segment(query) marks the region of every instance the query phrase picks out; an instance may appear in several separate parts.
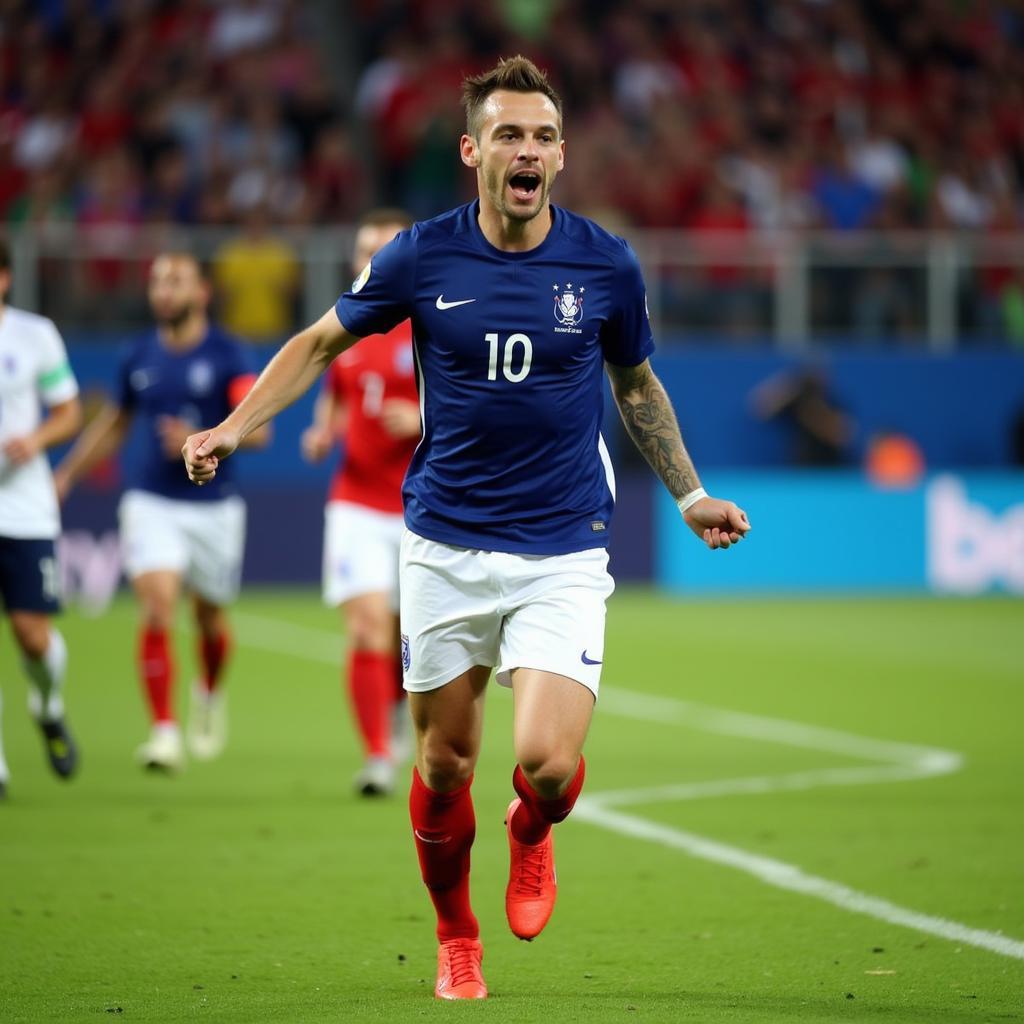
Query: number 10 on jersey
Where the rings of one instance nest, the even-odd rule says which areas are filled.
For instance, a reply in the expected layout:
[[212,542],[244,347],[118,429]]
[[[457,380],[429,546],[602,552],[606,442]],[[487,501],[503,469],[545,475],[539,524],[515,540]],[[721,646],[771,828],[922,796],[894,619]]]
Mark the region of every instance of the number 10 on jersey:
[[[514,333],[509,335],[504,345],[502,371],[505,378],[512,383],[519,382],[526,378],[530,371],[532,360],[532,342],[526,334]],[[499,333],[487,333],[484,338],[489,344],[488,380],[493,381],[497,379],[499,348]],[[517,357],[517,349],[522,345],[522,361],[518,370],[513,370],[513,364]]]

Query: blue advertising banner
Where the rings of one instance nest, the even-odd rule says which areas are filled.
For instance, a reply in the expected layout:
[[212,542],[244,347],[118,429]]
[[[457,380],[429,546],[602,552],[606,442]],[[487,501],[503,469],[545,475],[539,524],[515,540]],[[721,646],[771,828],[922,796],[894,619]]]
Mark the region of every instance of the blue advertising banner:
[[662,491],[655,506],[655,577],[662,586],[681,593],[767,592],[914,591],[967,595],[996,591],[1024,594],[1024,473],[1005,472],[935,475],[911,490],[881,490],[857,472],[724,472],[705,475],[705,484],[711,493],[736,500],[748,513],[753,527],[749,542],[726,552],[713,552],[703,547],[683,524],[673,501]]

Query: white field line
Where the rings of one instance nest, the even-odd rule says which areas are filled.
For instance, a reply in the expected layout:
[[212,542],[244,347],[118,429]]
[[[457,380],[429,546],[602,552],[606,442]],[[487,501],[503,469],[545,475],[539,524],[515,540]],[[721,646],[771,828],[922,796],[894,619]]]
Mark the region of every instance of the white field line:
[[[964,758],[956,752],[870,738],[801,723],[742,713],[602,686],[601,712],[663,724],[680,725],[709,732],[875,761],[873,765],[668,785],[591,794],[579,800],[571,817],[634,838],[652,842],[747,873],[772,886],[817,898],[843,909],[1023,961],[1024,942],[941,918],[913,911],[838,883],[803,872],[799,867],[613,809],[617,806],[729,795],[805,790],[822,786],[863,784],[926,778],[958,771]],[[339,665],[345,647],[338,633],[285,623],[266,617],[237,612],[233,616],[240,645],[335,666]]]
[[603,806],[599,796],[579,799],[571,819],[585,821],[635,839],[641,839],[684,852],[694,857],[737,869],[775,887],[817,898],[840,908],[955,942],[973,946],[1024,961],[1024,942],[941,918],[920,913],[855,890],[839,883],[805,873],[797,866],[758,855],[681,830],[623,813]]
[[346,649],[346,645],[341,633],[283,622],[272,618],[236,611],[230,613],[236,641],[244,646],[282,655],[300,658],[340,668]]

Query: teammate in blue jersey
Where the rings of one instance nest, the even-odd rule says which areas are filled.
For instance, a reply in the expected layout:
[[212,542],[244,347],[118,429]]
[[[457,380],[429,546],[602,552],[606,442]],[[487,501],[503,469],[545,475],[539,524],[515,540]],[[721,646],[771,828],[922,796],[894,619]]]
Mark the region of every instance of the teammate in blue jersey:
[[[255,380],[242,344],[208,322],[209,289],[195,257],[173,251],[156,257],[151,268],[147,294],[157,326],[135,341],[122,361],[114,399],[98,414],[55,472],[58,493],[63,497],[78,479],[122,445],[134,420],[141,420],[145,450],[137,465],[131,466],[119,510],[123,561],[142,611],[137,661],[152,719],[151,732],[136,757],[146,767],[170,772],[183,767],[185,750],[173,703],[174,664],[170,637],[177,603],[185,584],[191,590],[198,635],[199,677],[193,688],[187,738],[192,755],[202,760],[218,756],[226,741],[226,710],[222,682],[230,639],[225,607],[237,595],[244,547],[246,509],[228,473],[202,492],[191,486],[180,471],[180,449],[185,437],[200,424],[225,417]],[[261,446],[269,436],[264,428],[248,435],[246,446]]]
[[518,56],[465,83],[466,131],[460,142],[463,163],[476,170],[479,200],[402,233],[374,257],[333,310],[285,344],[244,401],[218,426],[188,438],[183,453],[189,475],[199,485],[214,481],[222,459],[256,428],[303,392],[341,350],[411,317],[424,433],[407,475],[400,580],[404,682],[418,739],[409,810],[422,874],[438,915],[438,998],[485,998],[478,925],[469,901],[469,864],[475,824],[470,788],[480,745],[485,688],[493,668],[514,694],[515,793],[506,818],[511,863],[505,910],[513,933],[526,940],[540,934],[555,904],[555,879],[551,825],[566,818],[583,787],[583,744],[591,721],[601,670],[606,599],[614,588],[606,564],[615,486],[600,432],[603,370],[629,433],[678,503],[683,520],[712,549],[730,547],[750,529],[746,516],[734,503],[706,496],[682,441],[670,402],[647,361],[653,348],[640,269],[629,246],[589,221],[549,204],[549,192],[564,159],[560,100],[542,73]]

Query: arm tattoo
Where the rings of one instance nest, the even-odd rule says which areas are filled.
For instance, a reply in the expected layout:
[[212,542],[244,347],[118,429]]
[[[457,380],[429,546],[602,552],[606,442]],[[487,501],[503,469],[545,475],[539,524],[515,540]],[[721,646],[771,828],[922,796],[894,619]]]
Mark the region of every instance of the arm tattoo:
[[634,443],[674,498],[679,499],[700,486],[699,478],[684,445],[676,417],[663,386],[646,361],[637,367],[624,368],[607,364],[612,390],[626,429]]

